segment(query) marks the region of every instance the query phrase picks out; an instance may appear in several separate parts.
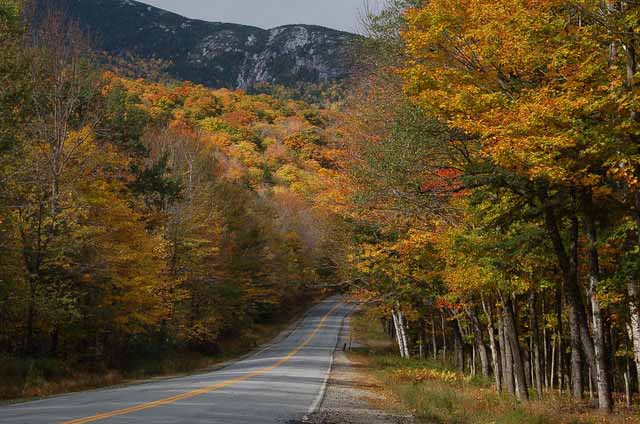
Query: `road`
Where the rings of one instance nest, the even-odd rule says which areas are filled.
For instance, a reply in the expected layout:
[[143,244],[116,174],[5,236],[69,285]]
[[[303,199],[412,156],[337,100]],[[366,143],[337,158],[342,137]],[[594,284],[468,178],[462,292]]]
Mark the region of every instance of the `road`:
[[314,306],[295,329],[287,336],[249,357],[216,371],[178,378],[157,381],[118,388],[89,391],[7,406],[0,407],[0,424],[83,424],[90,423],[113,424],[205,424],[223,423],[228,424],[282,423],[299,422],[307,414],[317,407],[321,399],[343,318],[349,313],[350,307],[342,303],[338,296]]

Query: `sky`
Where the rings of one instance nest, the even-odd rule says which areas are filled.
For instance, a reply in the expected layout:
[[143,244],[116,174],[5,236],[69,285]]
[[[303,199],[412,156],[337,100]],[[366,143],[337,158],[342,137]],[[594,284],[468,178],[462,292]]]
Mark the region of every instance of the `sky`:
[[360,18],[366,0],[141,0],[142,2],[192,18],[211,21],[236,23],[255,26],[267,29],[286,24],[313,24],[353,32],[360,32]]

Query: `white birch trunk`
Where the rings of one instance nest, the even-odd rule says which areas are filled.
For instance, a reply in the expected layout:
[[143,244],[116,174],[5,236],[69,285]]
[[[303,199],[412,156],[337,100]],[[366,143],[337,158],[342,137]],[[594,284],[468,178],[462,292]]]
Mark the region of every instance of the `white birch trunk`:
[[401,334],[402,342],[404,349],[404,357],[408,359],[410,356],[407,337],[406,332],[403,316],[400,307],[399,303],[397,304],[398,310],[397,309],[398,322],[398,326],[399,324]]
[[400,332],[399,321],[396,313],[395,310],[392,310],[392,315],[395,331],[395,333],[400,353],[401,357],[405,359],[405,351],[404,349],[402,337]]
[[638,301],[640,293],[640,289],[635,281],[628,282],[628,292],[630,299],[629,310],[630,308],[630,324],[628,325],[629,337],[632,341],[632,348],[634,355],[634,360],[636,367],[638,378],[638,387],[640,391],[640,309],[638,305]]

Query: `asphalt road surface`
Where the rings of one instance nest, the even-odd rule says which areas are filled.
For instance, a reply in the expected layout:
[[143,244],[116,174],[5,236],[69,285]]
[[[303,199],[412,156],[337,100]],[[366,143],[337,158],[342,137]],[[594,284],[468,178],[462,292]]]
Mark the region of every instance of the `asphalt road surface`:
[[110,389],[89,391],[7,406],[0,407],[0,424],[81,424],[90,423],[113,424],[167,424],[171,423],[196,424],[295,423],[317,408],[321,400],[343,319],[351,309],[338,297],[333,297],[313,307],[292,333],[286,337],[245,359],[213,372]]

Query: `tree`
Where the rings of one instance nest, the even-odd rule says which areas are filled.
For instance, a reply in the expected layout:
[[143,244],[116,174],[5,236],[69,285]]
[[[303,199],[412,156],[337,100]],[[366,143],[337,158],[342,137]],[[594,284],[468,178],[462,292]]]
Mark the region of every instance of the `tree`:
[[[601,315],[597,292],[596,262],[597,252],[592,249],[591,260],[593,264],[590,294],[594,324],[593,341],[589,334],[577,279],[577,246],[569,256],[563,245],[552,197],[547,192],[565,192],[573,201],[573,246],[578,242],[578,224],[576,214],[584,215],[584,222],[592,229],[594,223],[588,212],[591,198],[605,199],[610,191],[605,176],[611,160],[628,147],[612,129],[618,115],[609,113],[617,104],[617,95],[611,88],[620,83],[620,76],[612,73],[606,32],[599,30],[594,22],[580,19],[580,13],[568,3],[553,4],[549,2],[526,4],[506,1],[483,8],[435,1],[409,13],[410,30],[406,32],[406,39],[412,61],[404,73],[410,92],[421,105],[467,134],[474,135],[482,141],[483,151],[497,165],[534,180],[543,181],[550,185],[542,194],[548,228],[562,269],[571,313],[573,350],[581,343],[589,365],[597,376],[600,407],[604,410],[610,410],[611,404],[604,360],[604,337],[601,330]],[[581,371],[576,365],[573,370],[574,396],[581,397]],[[574,363],[580,361],[576,353]]]

